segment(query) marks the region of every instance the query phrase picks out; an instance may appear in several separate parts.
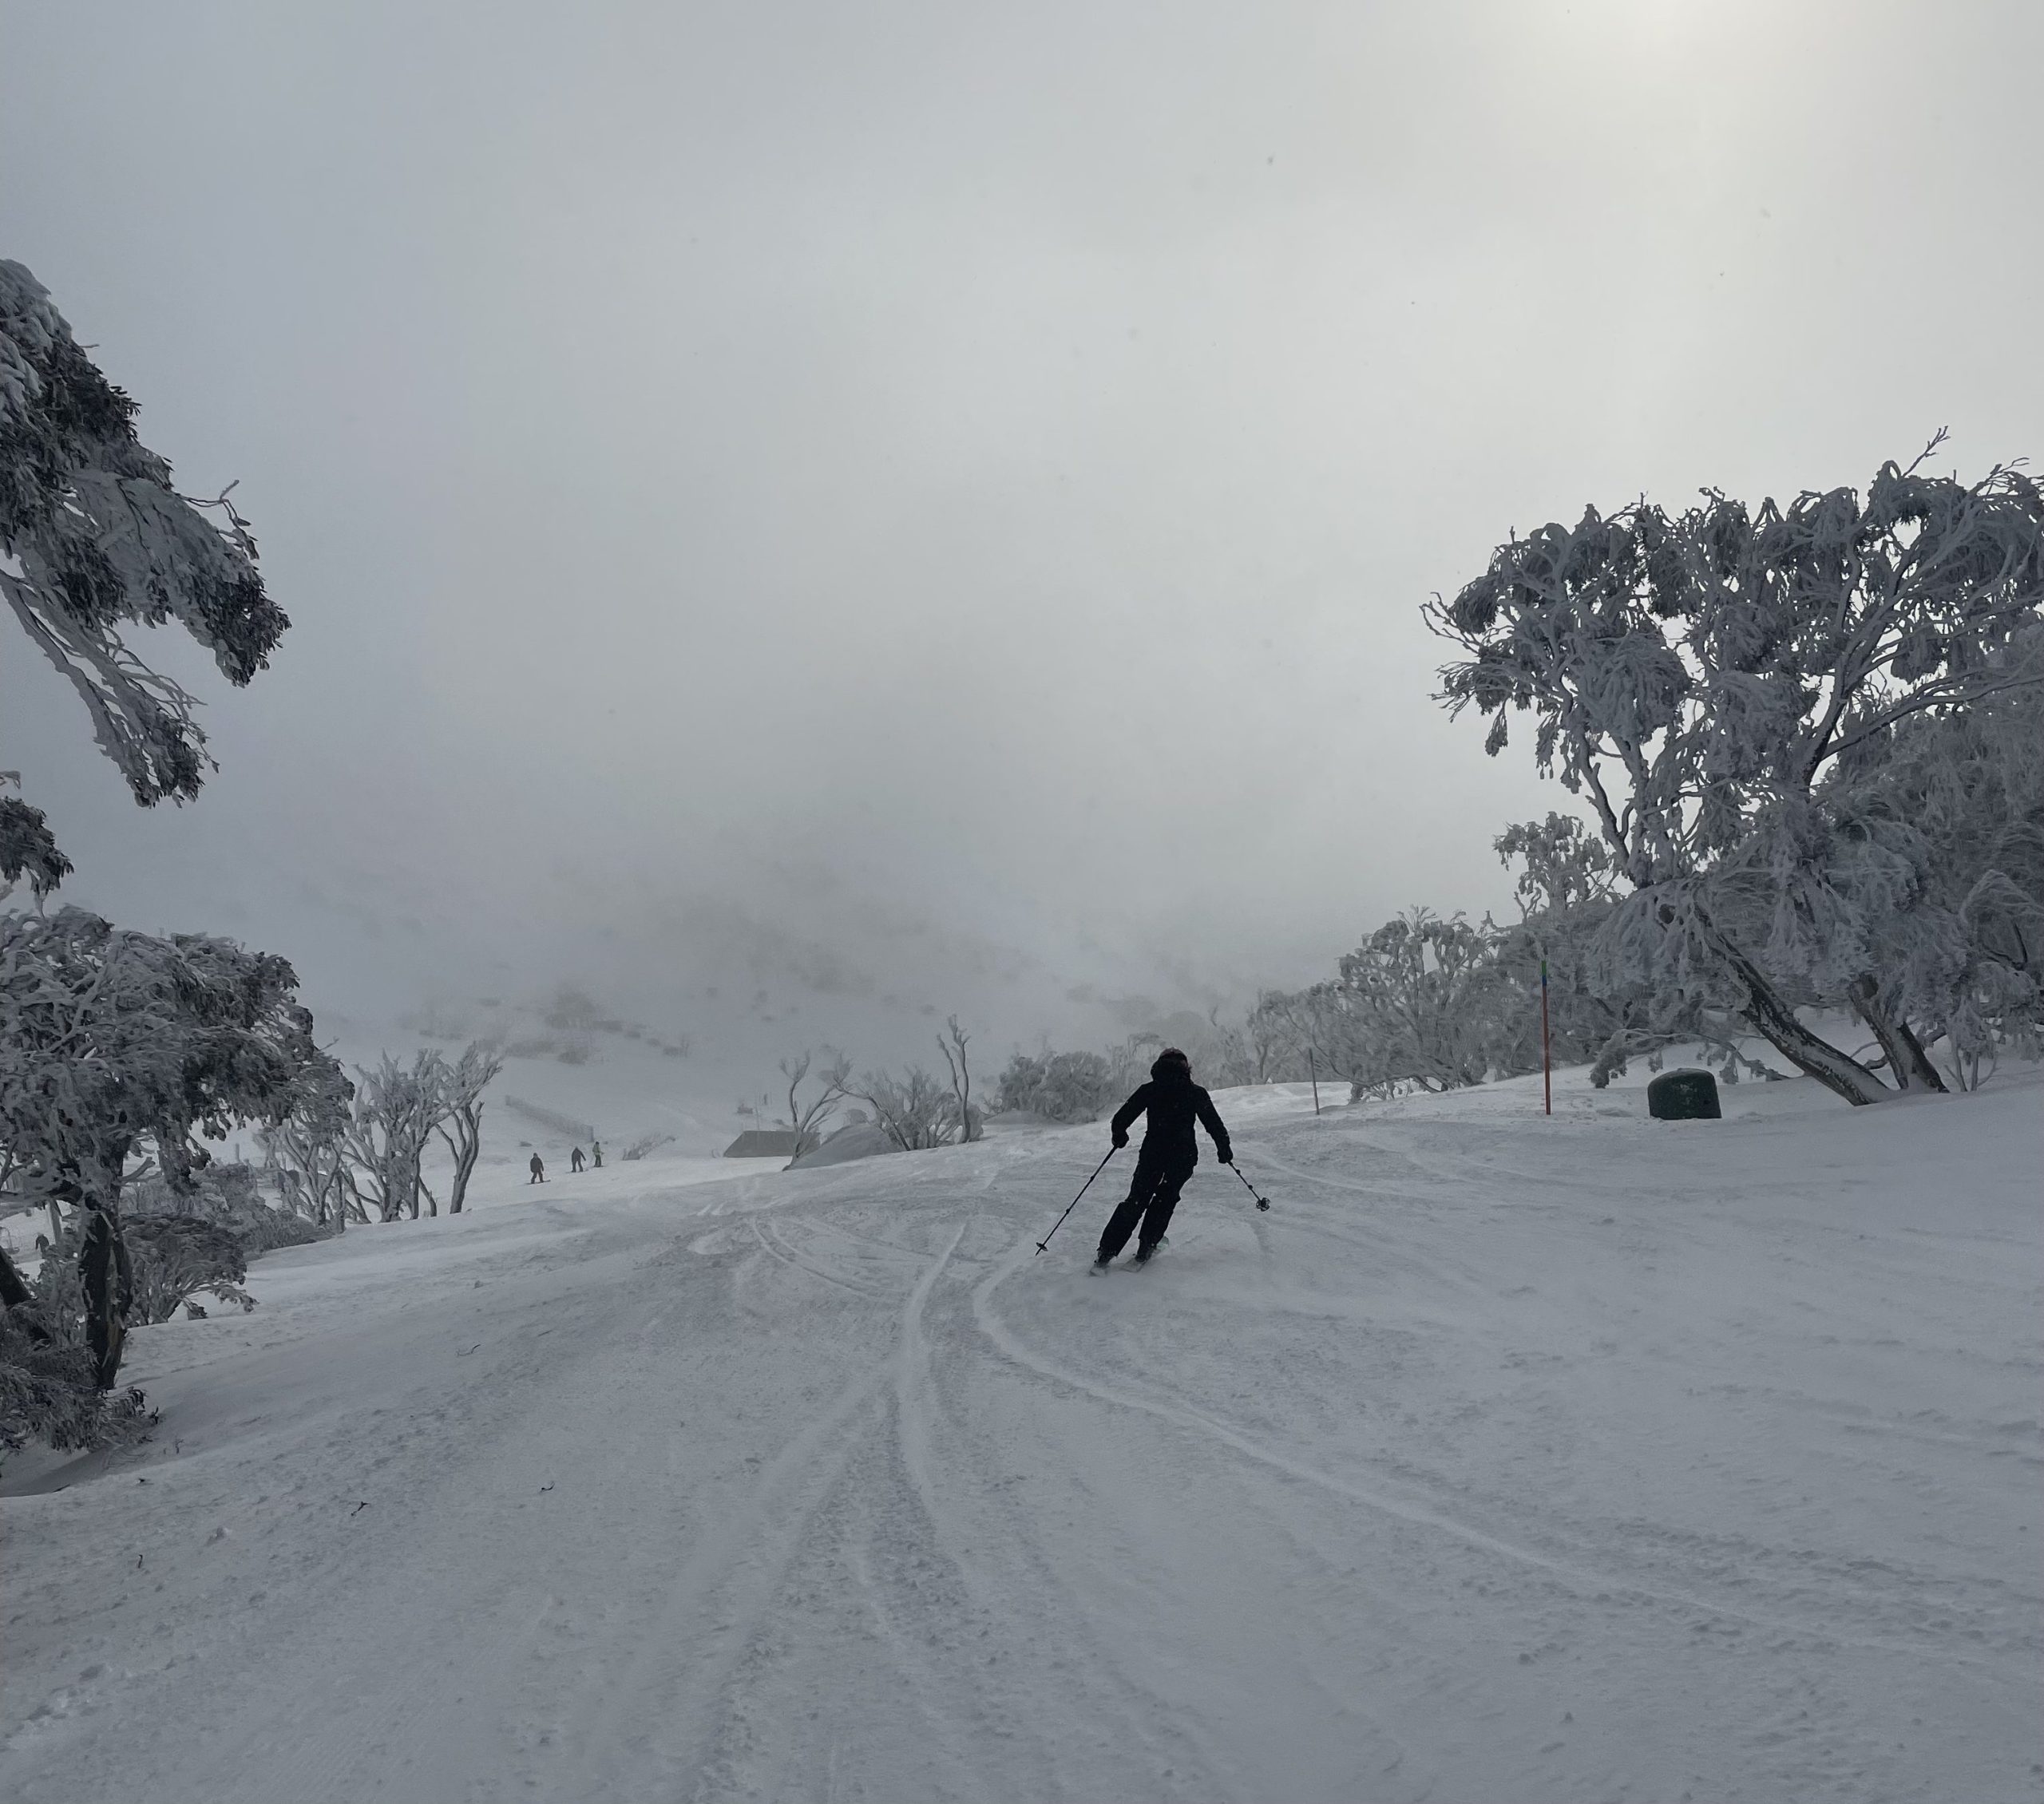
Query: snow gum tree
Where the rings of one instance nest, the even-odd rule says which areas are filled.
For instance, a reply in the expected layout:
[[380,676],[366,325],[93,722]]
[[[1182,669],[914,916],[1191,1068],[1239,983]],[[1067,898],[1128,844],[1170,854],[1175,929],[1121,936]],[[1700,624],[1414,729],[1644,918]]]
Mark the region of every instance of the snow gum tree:
[[1423,908],[1415,908],[1383,925],[1339,962],[1345,1040],[1362,1054],[1344,1074],[1365,1090],[1387,1091],[1405,1082],[1424,1090],[1440,1090],[1482,1082],[1498,1062],[1498,1025],[1507,1007],[1485,935],[1460,916],[1444,920]]
[[0,915],[0,1137],[19,1193],[83,1213],[77,1263],[101,1387],[110,1386],[117,1366],[131,1268],[118,1205],[131,1160],[149,1154],[173,1192],[188,1193],[209,1157],[199,1138],[223,1139],[236,1125],[282,1121],[296,1107],[305,1086],[327,1078],[333,1062],[313,1044],[311,1015],[296,1002],[296,977],[287,962],[210,936],[157,937],[121,930],[84,911],[66,908],[52,916]]
[[443,1074],[440,1087],[444,1114],[434,1127],[454,1161],[449,1193],[449,1213],[462,1213],[466,1190],[479,1158],[481,1122],[486,1087],[502,1071],[503,1057],[495,1048],[482,1042],[473,1042],[451,1063],[442,1060]]
[[347,1155],[355,1170],[355,1181],[384,1222],[419,1217],[422,1197],[429,1203],[429,1213],[438,1214],[437,1205],[423,1181],[422,1161],[436,1128],[447,1114],[446,1062],[431,1050],[422,1050],[408,1067],[385,1053],[374,1069],[358,1067],[351,1116],[343,1139]]
[[[0,600],[83,702],[98,742],[142,805],[195,797],[210,766],[193,697],[135,655],[125,630],[176,623],[206,648],[231,683],[244,686],[267,663],[289,620],[263,591],[253,538],[226,496],[197,503],[174,491],[169,464],[139,443],[133,426],[136,404],[97,369],[34,277],[18,263],[0,259]],[[69,870],[40,811],[10,796],[0,800],[0,881],[11,884],[26,876],[40,897]]]
[[945,1058],[952,1081],[957,1117],[961,1124],[961,1139],[969,1142],[981,1137],[980,1112],[971,1101],[971,1080],[967,1056],[969,1037],[961,1028],[956,1015],[948,1017],[946,1034],[937,1038],[938,1048]]
[[367,1221],[347,1148],[354,1087],[335,1065],[319,1073],[309,1074],[291,1114],[282,1122],[258,1129],[256,1139],[276,1180],[284,1206],[319,1227],[343,1232],[348,1220]]
[[1972,485],[1924,473],[1922,457],[1907,469],[1886,464],[1864,493],[1838,489],[1753,509],[1714,490],[1678,516],[1643,500],[1606,518],[1590,509],[1574,528],[1553,523],[1498,548],[1485,572],[1428,616],[1466,655],[1443,669],[1444,701],[1489,717],[1488,752],[1505,748],[1511,714],[1532,715],[1535,762],[1583,799],[1628,893],[1602,941],[1615,979],[1649,983],[1658,994],[1729,1004],[1800,1069],[1856,1105],[1891,1094],[1872,1067],[1815,1032],[1796,1012],[1800,1003],[1835,999],[1866,1019],[1897,1083],[1943,1087],[1908,1012],[1919,987],[1889,964],[1896,932],[1931,874],[1919,845],[1869,833],[1857,805],[1868,779],[1912,722],[1954,718],[2036,680],[2019,650],[2044,603],[2044,496],[2019,470],[1998,466]]

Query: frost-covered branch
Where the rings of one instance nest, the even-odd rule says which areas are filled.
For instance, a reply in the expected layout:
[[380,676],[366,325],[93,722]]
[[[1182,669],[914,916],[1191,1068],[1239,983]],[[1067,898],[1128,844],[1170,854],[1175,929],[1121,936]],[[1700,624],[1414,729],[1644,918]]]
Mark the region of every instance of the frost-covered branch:
[[[290,623],[263,590],[253,536],[226,494],[197,503],[175,492],[168,462],[140,444],[133,428],[136,404],[98,371],[36,279],[20,264],[0,259],[0,599],[83,702],[97,741],[142,805],[195,796],[211,766],[193,696],[135,655],[124,635],[129,627],[177,624],[208,650],[229,682],[244,686],[261,669]],[[26,871],[41,896],[67,870],[35,810],[0,820],[0,875],[10,883]],[[23,836],[38,855],[22,859]]]

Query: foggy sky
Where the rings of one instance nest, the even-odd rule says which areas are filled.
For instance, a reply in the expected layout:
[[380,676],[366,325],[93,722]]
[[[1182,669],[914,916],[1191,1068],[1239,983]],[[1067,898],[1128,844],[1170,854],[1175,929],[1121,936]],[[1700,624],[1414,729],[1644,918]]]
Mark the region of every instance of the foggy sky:
[[80,867],[65,895],[137,926],[223,929],[295,959],[316,1007],[398,1007],[434,989],[667,983],[748,960],[833,993],[959,1008],[996,1041],[1098,1033],[1115,997],[1198,1007],[1309,979],[1398,907],[1505,908],[1492,836],[1566,797],[1438,709],[1421,601],[1468,580],[1511,530],[1712,484],[1750,497],[1865,480],[1948,424],[1959,473],[2039,449],[2035,91],[2044,14],[2034,4],[1506,3],[1488,6],[378,4],[0,4],[0,250],[36,272],[192,493],[233,481],[292,628],[268,673],[236,693],[160,634],[141,648],[193,680],[222,769],[192,807],[137,811],[69,694],[16,634],[0,662],[0,749]]

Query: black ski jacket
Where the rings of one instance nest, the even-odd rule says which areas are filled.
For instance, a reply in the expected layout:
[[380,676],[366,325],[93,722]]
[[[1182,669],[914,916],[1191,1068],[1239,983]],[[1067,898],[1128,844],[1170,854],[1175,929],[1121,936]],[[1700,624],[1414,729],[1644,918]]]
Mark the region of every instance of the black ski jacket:
[[1147,1112],[1148,1118],[1143,1150],[1143,1157],[1161,1157],[1173,1163],[1196,1164],[1198,1157],[1194,1129],[1195,1120],[1206,1128],[1222,1163],[1230,1162],[1231,1150],[1229,1135],[1206,1090],[1192,1082],[1188,1066],[1177,1060],[1160,1058],[1152,1067],[1151,1081],[1139,1087],[1114,1114],[1111,1125],[1115,1145],[1124,1144],[1133,1121]]

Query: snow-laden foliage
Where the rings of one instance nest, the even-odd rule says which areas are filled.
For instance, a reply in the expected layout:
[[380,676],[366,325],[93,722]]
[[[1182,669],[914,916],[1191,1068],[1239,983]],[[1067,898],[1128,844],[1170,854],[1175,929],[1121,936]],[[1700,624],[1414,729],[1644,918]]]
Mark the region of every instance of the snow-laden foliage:
[[208,1157],[199,1139],[223,1140],[235,1125],[284,1119],[307,1084],[332,1068],[313,1041],[311,1015],[296,1001],[296,976],[287,961],[210,935],[155,936],[119,928],[84,911],[69,908],[47,916],[0,913],[0,1143],[14,1166],[13,1183],[26,1197],[114,1208],[131,1157],[146,1146],[173,1189],[187,1190]]
[[[209,764],[193,698],[176,682],[148,667],[128,645],[125,628],[176,623],[209,651],[229,682],[243,686],[265,666],[289,620],[263,591],[249,529],[227,499],[198,504],[175,492],[168,462],[139,443],[133,425],[137,405],[97,369],[34,277],[20,264],[0,259],[0,599],[84,702],[99,742],[142,805],[196,796]],[[10,883],[26,874],[41,895],[65,869],[38,812],[17,802],[0,805],[0,872]]]
[[[1998,1046],[2036,1058],[2044,1049],[2044,681],[1959,708],[1906,721],[1843,775],[1830,810],[1838,845],[1833,864],[1861,904],[1880,1003],[1876,1018],[1920,1024],[1923,1044],[1955,1087],[1972,1088],[1993,1068]],[[2021,647],[2022,659],[2044,678],[2044,631]]]
[[[94,1356],[82,1333],[75,1268],[46,1268],[34,1287],[24,1283],[0,1251],[0,1449],[17,1450],[34,1438],[59,1450],[90,1447],[125,1438],[137,1429],[146,1403],[141,1392],[132,1388],[109,1396],[98,1385]],[[52,1295],[53,1286],[61,1283],[66,1295]]]
[[[69,861],[57,849],[42,811],[13,796],[0,795],[0,900],[4,900],[24,877],[39,904],[73,868]],[[0,789],[18,785],[18,772],[0,772]]]
[[1914,725],[1961,715],[2037,679],[2022,650],[2044,607],[2044,496],[2020,470],[1998,466],[1972,485],[1923,473],[1922,459],[1907,469],[1885,465],[1865,493],[1840,489],[1752,510],[1716,491],[1679,516],[1643,501],[1606,518],[1590,509],[1574,528],[1554,524],[1498,548],[1485,574],[1428,611],[1432,624],[1468,654],[1443,670],[1445,701],[1489,716],[1488,751],[1506,746],[1512,713],[1532,714],[1535,762],[1585,801],[1628,895],[1603,938],[1611,984],[1639,984],[1681,1008],[1736,1010],[1798,1066],[1856,1103],[1890,1093],[1871,1067],[1812,1032],[1795,1012],[1804,1000],[1845,1000],[1867,1020],[1898,1083],[1942,1083],[1923,1047],[1929,1019],[1902,1013],[1934,982],[1888,961],[1951,963],[1950,935],[1902,931],[1927,876],[1916,845],[1875,827],[1858,797]]
[[[248,1248],[230,1227],[198,1214],[168,1213],[129,1216],[121,1228],[130,1252],[133,1277],[129,1316],[132,1323],[152,1324],[163,1323],[202,1293],[249,1311],[256,1303],[241,1287],[247,1276]],[[80,1249],[75,1223],[55,1243],[42,1242],[45,1260],[75,1271]]]

